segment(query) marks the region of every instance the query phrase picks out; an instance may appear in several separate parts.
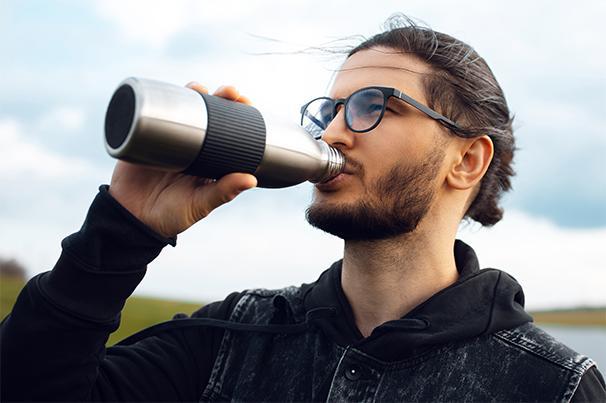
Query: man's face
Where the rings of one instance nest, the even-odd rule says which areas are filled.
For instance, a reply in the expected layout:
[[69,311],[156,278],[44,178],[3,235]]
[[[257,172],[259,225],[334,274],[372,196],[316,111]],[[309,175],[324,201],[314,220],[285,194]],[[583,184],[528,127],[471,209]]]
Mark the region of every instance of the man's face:
[[[404,102],[392,97],[388,102],[384,117],[376,128],[367,133],[354,133],[346,127],[342,108],[326,130],[323,139],[344,153],[348,162],[346,172],[328,183],[316,185],[314,192],[314,199],[307,212],[307,220],[314,226],[346,240],[372,240],[388,238],[413,231],[430,209],[436,194],[443,181],[443,163],[445,152],[446,136],[438,123]],[[415,58],[384,48],[377,48],[358,52],[348,58],[337,75],[329,96],[333,98],[345,98],[358,89],[370,86],[395,87],[423,104],[427,104],[422,83],[423,73],[429,73],[429,67]]]

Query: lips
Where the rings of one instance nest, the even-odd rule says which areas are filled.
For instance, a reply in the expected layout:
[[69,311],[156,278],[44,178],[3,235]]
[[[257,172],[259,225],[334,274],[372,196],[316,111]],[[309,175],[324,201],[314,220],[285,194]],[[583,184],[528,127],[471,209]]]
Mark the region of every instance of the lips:
[[340,173],[340,174],[326,182],[318,183],[315,185],[318,190],[323,191],[329,192],[330,191],[334,191],[341,187],[348,179],[352,177],[352,174],[345,172]]
[[346,155],[346,163],[344,168],[342,172],[338,175],[327,181],[319,183],[315,185],[319,190],[324,191],[333,191],[340,187],[345,182],[353,176],[354,176],[359,172],[360,164],[355,161],[350,159]]
[[346,159],[345,167],[341,173],[342,174],[355,175],[358,170],[359,166],[360,165],[356,162],[351,161]]
[[349,175],[353,175],[354,173],[353,169],[347,166],[346,165],[342,172],[341,171],[338,175],[331,178],[322,182],[318,182],[321,183],[326,183],[330,182],[335,179],[340,175],[344,174]]

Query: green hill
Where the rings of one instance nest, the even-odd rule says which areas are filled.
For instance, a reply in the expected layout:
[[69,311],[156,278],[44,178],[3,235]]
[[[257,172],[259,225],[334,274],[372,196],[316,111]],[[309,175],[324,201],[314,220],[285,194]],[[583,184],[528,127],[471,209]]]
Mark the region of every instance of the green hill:
[[[183,313],[190,314],[205,304],[201,303],[196,303],[175,301],[144,297],[134,296],[129,298],[122,312],[121,323],[119,329],[110,336],[107,345],[112,345],[130,335],[138,331],[154,324],[169,320],[177,313]],[[24,285],[24,280],[13,277],[0,276],[0,318],[4,318],[12,309],[12,307],[20,291]]]

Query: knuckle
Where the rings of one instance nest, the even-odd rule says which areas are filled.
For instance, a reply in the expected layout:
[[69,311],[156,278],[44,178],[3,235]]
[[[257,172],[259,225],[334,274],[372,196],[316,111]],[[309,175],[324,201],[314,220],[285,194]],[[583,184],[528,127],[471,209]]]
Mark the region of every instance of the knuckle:
[[206,207],[208,206],[199,206],[193,213],[189,220],[193,223],[194,223],[203,219],[209,215],[212,210],[213,209]]

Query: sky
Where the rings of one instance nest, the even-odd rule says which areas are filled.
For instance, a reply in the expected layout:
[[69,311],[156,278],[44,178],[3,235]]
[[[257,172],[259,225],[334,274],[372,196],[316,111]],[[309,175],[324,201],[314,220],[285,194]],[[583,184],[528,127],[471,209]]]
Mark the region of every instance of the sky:
[[[504,90],[512,113],[517,144],[513,190],[504,199],[505,219],[491,229],[463,223],[458,236],[475,248],[483,267],[495,267],[509,272],[523,285],[529,309],[606,304],[606,116],[606,56],[604,52],[606,2],[522,1],[379,1],[233,1],[207,2],[188,0],[159,1],[111,0],[3,0],[0,4],[0,145],[4,155],[0,160],[0,257],[15,258],[26,266],[29,276],[51,269],[60,254],[60,240],[79,228],[100,184],[109,183],[114,162],[103,148],[103,121],[107,103],[119,82],[132,75],[183,85],[195,79],[213,90],[223,84],[235,85],[261,111],[297,121],[299,108],[306,100],[326,94],[331,77],[343,59],[310,49],[355,43],[382,30],[383,21],[398,11],[471,44],[488,62]],[[312,281],[342,255],[343,242],[307,225],[303,213],[311,198],[312,185],[305,183],[285,190],[253,189],[179,236],[177,248],[167,247],[153,263],[135,293],[197,301],[219,300],[232,291],[258,287],[275,288]]]

